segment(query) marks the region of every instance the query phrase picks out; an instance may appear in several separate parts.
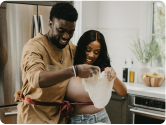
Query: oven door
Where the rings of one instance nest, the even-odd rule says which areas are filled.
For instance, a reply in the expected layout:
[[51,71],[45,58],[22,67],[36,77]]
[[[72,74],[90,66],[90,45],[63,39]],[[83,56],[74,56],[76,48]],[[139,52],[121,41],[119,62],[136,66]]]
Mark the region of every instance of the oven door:
[[132,124],[160,124],[164,122],[165,120],[165,112],[154,110],[147,109],[143,108],[135,107],[130,106],[129,109],[129,118],[130,116],[129,123]]

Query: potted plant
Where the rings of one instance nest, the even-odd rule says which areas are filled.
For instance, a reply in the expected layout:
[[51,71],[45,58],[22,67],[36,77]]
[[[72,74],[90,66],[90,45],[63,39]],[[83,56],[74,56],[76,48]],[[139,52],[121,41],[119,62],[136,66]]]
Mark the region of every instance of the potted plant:
[[130,48],[132,52],[133,52],[137,59],[140,63],[139,70],[139,83],[142,83],[141,76],[145,73],[143,72],[148,72],[150,71],[150,67],[148,63],[151,61],[152,57],[157,56],[160,54],[160,48],[157,42],[156,41],[152,41],[149,43],[145,43],[143,40],[143,45],[141,45],[140,39],[138,37],[137,35],[137,39],[133,41],[135,42],[132,45],[131,43],[132,48]]

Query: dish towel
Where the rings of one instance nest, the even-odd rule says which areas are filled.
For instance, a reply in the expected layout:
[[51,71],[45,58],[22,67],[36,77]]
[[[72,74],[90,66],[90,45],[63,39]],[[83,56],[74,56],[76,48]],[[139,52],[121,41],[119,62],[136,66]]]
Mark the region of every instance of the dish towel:
[[105,71],[104,71],[101,73],[98,72],[96,75],[94,73],[92,77],[82,79],[82,82],[85,88],[85,92],[86,90],[89,94],[90,98],[94,104],[95,107],[98,108],[104,108],[108,103],[111,97],[112,93],[112,89],[114,81],[114,80],[113,78],[110,82],[109,80],[108,82],[107,75],[105,75]]

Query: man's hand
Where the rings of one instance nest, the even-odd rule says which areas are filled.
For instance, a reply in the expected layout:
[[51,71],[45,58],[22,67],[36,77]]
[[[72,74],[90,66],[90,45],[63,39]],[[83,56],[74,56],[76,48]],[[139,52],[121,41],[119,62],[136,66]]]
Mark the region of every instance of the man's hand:
[[81,78],[86,78],[94,76],[92,75],[98,73],[95,71],[99,71],[101,69],[97,66],[94,66],[86,64],[80,64],[82,65],[77,65],[78,71],[78,76]]
[[19,91],[14,94],[15,100],[15,102],[23,101],[23,97],[22,90]]

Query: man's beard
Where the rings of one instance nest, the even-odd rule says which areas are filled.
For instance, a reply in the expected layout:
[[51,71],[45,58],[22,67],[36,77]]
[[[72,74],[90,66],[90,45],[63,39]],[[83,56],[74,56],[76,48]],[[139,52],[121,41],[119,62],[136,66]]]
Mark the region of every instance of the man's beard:
[[66,45],[61,45],[60,42],[60,38],[56,39],[53,38],[52,40],[52,44],[56,46],[60,49],[62,49],[66,47],[66,46],[69,42],[68,41]]

